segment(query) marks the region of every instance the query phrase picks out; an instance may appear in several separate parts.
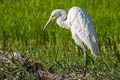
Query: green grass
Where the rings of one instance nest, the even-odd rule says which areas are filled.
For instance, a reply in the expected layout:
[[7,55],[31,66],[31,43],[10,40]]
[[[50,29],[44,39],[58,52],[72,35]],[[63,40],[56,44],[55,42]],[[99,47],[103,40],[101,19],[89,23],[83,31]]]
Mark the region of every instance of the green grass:
[[[67,12],[72,6],[78,6],[84,9],[90,17],[94,25],[95,31],[96,31],[97,39],[100,49],[99,53],[99,57],[95,59],[89,52],[88,57],[88,69],[92,74],[92,76],[96,79],[100,80],[101,79],[109,80],[116,79],[116,80],[120,79],[120,30],[120,21],[119,23],[120,17],[120,5],[119,7],[120,1],[118,0],[82,0],[58,0],[10,0],[0,1],[0,49],[4,49],[4,52],[8,50],[10,48],[14,51],[19,51],[23,53],[24,55],[28,55],[26,51],[28,50],[28,51],[32,53],[32,55],[30,58],[37,61],[38,60],[44,64],[47,68],[51,67],[55,70],[60,72],[62,74],[66,73],[70,70],[72,69],[76,71],[80,68],[83,68],[83,53],[78,54],[79,50],[72,39],[72,37],[71,32],[65,29],[59,28],[55,21],[52,22],[44,32],[43,27],[47,21],[52,11],[59,8],[63,9]],[[101,73],[100,76],[96,74]],[[76,68],[73,66],[77,66]],[[23,74],[27,74],[27,71],[26,73]],[[29,76],[28,74],[29,79],[30,74]]]

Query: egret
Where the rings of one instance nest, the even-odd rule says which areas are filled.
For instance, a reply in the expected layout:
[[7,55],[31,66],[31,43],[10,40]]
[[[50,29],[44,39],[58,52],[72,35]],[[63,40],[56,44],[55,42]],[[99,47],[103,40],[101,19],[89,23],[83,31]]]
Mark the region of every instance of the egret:
[[97,56],[98,54],[99,49],[98,45],[96,41],[96,34],[94,30],[93,25],[88,15],[87,14],[83,9],[76,6],[71,8],[70,9],[68,12],[68,14],[66,14],[66,12],[64,10],[60,9],[53,10],[53,12],[52,12],[50,17],[48,21],[44,27],[44,30],[47,26],[47,25],[55,19],[57,18],[57,21],[56,21],[59,26],[66,29],[70,30],[72,34],[72,38],[74,39],[75,43],[83,49],[84,55],[84,75],[86,75],[87,63],[87,55],[86,48],[88,48],[94,56]]

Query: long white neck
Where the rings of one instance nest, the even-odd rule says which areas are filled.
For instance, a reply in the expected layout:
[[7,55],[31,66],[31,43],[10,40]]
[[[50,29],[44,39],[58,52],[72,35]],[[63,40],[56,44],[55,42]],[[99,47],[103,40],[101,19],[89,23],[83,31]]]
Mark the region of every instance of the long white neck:
[[61,16],[57,18],[57,21],[56,21],[59,26],[63,28],[69,29],[67,18],[67,17],[66,13],[62,14]]

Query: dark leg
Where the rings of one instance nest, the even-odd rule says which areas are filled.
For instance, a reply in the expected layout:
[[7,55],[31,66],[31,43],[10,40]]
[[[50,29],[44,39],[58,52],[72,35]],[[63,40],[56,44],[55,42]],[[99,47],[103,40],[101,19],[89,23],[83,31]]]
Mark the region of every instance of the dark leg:
[[84,51],[84,76],[86,76],[86,72],[87,66],[87,54],[85,48]]

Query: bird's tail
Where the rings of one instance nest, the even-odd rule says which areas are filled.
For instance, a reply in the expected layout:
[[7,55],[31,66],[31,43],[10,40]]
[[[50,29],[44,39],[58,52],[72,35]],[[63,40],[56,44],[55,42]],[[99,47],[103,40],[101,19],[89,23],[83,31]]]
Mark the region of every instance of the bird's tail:
[[94,42],[92,49],[91,47],[91,52],[96,58],[98,56],[99,48],[97,44],[95,43]]

